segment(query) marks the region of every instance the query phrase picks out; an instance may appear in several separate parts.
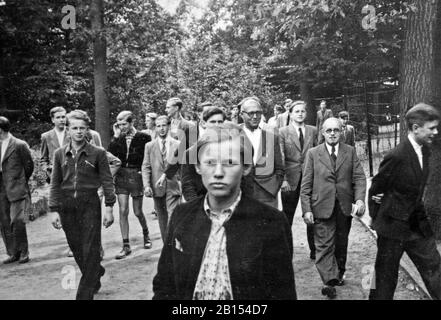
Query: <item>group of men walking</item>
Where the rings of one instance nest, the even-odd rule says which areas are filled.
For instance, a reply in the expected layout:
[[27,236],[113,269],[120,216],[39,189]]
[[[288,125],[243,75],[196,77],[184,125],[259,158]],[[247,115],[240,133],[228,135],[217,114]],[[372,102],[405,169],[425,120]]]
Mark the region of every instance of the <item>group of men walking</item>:
[[[353,217],[365,213],[366,177],[355,150],[355,135],[353,127],[348,124],[348,112],[342,111],[335,119],[323,100],[317,115],[317,126],[305,125],[306,102],[286,100],[284,113],[277,107],[278,115],[267,125],[262,125],[263,106],[257,97],[247,97],[237,106],[235,114],[241,121],[228,120],[224,110],[208,102],[197,106],[199,121],[195,124],[182,117],[183,104],[179,98],[169,98],[165,108],[167,115],[146,114],[146,131],[136,131],[134,115],[129,111],[121,111],[113,128],[114,135],[107,151],[102,148],[99,134],[89,128],[90,119],[85,111],[75,110],[68,114],[60,107],[50,110],[54,129],[42,135],[42,160],[50,178],[49,205],[55,229],[63,228],[71,251],[82,273],[76,299],[92,299],[101,287],[100,279],[106,270],[100,265],[103,255],[101,243],[101,203],[104,194],[106,210],[102,224],[107,228],[114,222],[113,205],[118,200],[123,249],[114,257],[121,260],[131,254],[128,219],[130,195],[133,201],[133,210],[142,228],[145,250],[153,247],[142,206],[143,197],[153,197],[155,210],[164,244],[153,283],[154,299],[296,299],[292,235],[292,225],[297,206],[300,200],[310,252],[323,282],[322,294],[332,299],[336,297],[336,286],[344,286],[349,234]],[[428,172],[428,147],[437,133],[439,115],[433,107],[420,103],[408,111],[406,117],[410,136],[385,158],[369,192],[369,198],[374,227],[379,235],[375,287],[371,292],[371,299],[392,299],[395,288],[399,260],[405,250],[415,261],[433,298],[441,298],[441,278],[440,259],[427,223],[422,197]],[[27,145],[9,135],[9,120],[0,116],[0,130],[3,184],[0,189],[2,233],[9,257],[5,263],[29,261],[23,215],[30,197],[27,181],[32,173],[33,165]],[[13,145],[19,166],[6,167],[14,160],[9,149],[4,156],[4,146]],[[400,179],[398,170],[408,170],[408,177],[414,174],[414,181]],[[17,186],[5,185],[11,181],[4,177],[15,169],[12,180]]]

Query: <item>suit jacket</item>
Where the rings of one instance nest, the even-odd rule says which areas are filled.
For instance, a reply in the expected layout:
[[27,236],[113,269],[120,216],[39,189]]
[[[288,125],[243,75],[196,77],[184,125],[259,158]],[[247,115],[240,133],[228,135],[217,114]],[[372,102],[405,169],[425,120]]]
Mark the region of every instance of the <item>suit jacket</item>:
[[127,154],[127,146],[126,139],[124,135],[122,135],[117,138],[113,138],[108,147],[108,151],[121,160],[122,164],[121,165],[122,168],[135,168],[141,170],[142,163],[144,158],[144,151],[146,143],[150,142],[151,140],[150,136],[145,133],[139,132],[141,131],[137,131],[133,138],[130,145],[128,155]]
[[[142,174],[144,187],[152,187],[154,197],[162,197],[166,195],[166,193],[174,195],[181,195],[180,188],[176,176],[166,180],[164,187],[157,187],[156,183],[160,177],[164,172],[167,160],[163,159],[158,141],[159,137],[147,143],[145,147],[144,158],[142,166]],[[174,139],[168,139],[166,143],[169,144],[168,156],[173,155],[179,146],[179,142]]]
[[[60,146],[54,127],[54,129],[50,130],[46,132],[41,135],[41,147],[40,151],[41,155],[40,161],[42,165],[44,170],[52,167],[53,161],[53,157],[56,150],[62,146]],[[69,143],[69,137],[66,131],[63,142],[63,145]]]
[[[372,184],[369,190],[369,210],[370,214],[373,219],[373,227],[379,234],[393,239],[406,240],[411,237],[413,233],[421,233],[427,237],[432,236],[432,231],[425,210],[422,197],[429,173],[429,151],[427,147],[423,147],[423,171],[421,168],[415,151],[408,138],[406,138],[394,149],[386,155],[380,165],[379,172],[372,180]],[[379,206],[375,205],[371,200],[372,195],[380,194],[384,193],[382,201]]]
[[312,212],[315,218],[324,219],[330,218],[337,198],[342,211],[346,216],[350,216],[352,208],[352,204],[358,200],[365,201],[366,189],[366,177],[360,162],[356,154],[355,148],[342,143],[339,144],[339,149],[336,161],[336,165],[334,170],[328,151],[324,143],[309,150],[306,156],[306,160],[301,185],[301,203],[303,213]]
[[12,202],[24,199],[31,193],[28,185],[28,181],[32,174],[34,169],[34,165],[29,147],[25,141],[18,139],[11,135],[9,143],[1,163],[2,169],[2,178],[8,200]]
[[[294,273],[292,265],[293,246],[290,228],[284,215],[279,211],[242,194],[242,198],[229,220],[225,225],[227,241],[227,249],[230,277],[234,299],[240,300],[249,299],[296,299]],[[153,281],[154,299],[192,299],[193,294],[211,227],[211,221],[207,216],[203,209],[204,196],[192,201],[179,205],[175,210],[171,218],[167,238],[158,263],[158,272]]]
[[285,171],[285,179],[294,190],[296,190],[301,179],[304,161],[307,151],[311,148],[317,146],[317,131],[315,127],[307,125],[305,125],[304,140],[304,145],[302,150],[301,148],[298,133],[293,125],[280,128],[279,134],[280,138],[280,146],[282,157],[284,161]]
[[318,110],[317,112],[316,123],[316,127],[319,133],[325,120],[329,118],[333,117],[333,113],[331,109],[325,109],[324,115],[323,115],[321,110]]
[[[284,177],[285,172],[283,158],[280,150],[279,137],[277,133],[277,129],[271,130],[262,129],[262,136],[259,150],[253,150],[254,153],[258,153],[258,158],[249,175],[243,178],[243,182],[245,183],[247,190],[243,190],[247,194],[251,194],[251,190],[247,189],[252,188],[255,190],[252,193],[256,199],[259,199],[259,192],[265,192],[276,198],[279,191]],[[250,162],[252,159],[248,159]]]
[[355,128],[351,125],[346,125],[346,128],[342,133],[340,142],[342,142],[348,145],[355,147]]

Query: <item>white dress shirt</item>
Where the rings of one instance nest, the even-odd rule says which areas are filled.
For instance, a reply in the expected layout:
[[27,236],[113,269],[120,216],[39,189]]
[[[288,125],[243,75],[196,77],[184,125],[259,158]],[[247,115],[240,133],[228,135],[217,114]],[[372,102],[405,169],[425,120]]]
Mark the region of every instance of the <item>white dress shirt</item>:
[[63,144],[66,131],[64,128],[64,130],[60,132],[59,130],[55,129],[54,128],[55,133],[56,133],[60,148],[61,146],[62,148]]
[[306,128],[304,124],[303,123],[300,127],[297,123],[293,121],[291,122],[296,132],[298,137],[299,137],[299,129],[301,129],[303,134],[304,140],[305,138]]
[[423,160],[422,145],[420,145],[415,141],[414,137],[410,134],[409,133],[408,138],[409,140],[418,157],[418,158],[420,165],[421,169],[423,169]]
[[7,138],[2,141],[1,144],[2,145],[1,147],[0,164],[0,173],[2,170],[1,164],[3,161],[3,159],[7,148],[9,144],[9,142],[11,138],[11,134],[9,133],[8,132]]
[[247,136],[251,142],[253,147],[254,153],[253,158],[254,166],[257,162],[258,156],[261,140],[262,134],[262,130],[259,128],[258,128],[253,131],[250,130],[244,126],[244,130]]
[[[325,143],[325,145],[328,151],[329,155],[332,155],[332,146],[331,146],[327,143]],[[339,144],[338,142],[335,146],[335,152],[334,152],[337,157],[338,155],[339,148]]]

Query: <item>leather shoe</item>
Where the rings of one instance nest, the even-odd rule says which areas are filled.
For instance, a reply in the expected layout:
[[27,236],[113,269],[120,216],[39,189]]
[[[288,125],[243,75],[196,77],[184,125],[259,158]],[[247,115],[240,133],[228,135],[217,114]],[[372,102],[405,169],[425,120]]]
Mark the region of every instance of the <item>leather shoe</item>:
[[337,295],[335,287],[327,285],[326,285],[322,288],[321,292],[323,296],[324,295],[328,297],[330,299],[334,299],[336,296]]
[[129,246],[124,246],[119,254],[116,255],[115,259],[120,260],[120,259],[124,259],[126,257],[131,254],[131,250]]
[[144,248],[147,249],[151,249],[152,247],[152,243],[150,239],[148,234],[145,234],[144,237]]
[[30,261],[29,254],[28,252],[24,253],[21,253],[20,257],[18,261],[19,264],[23,264],[28,262]]
[[338,286],[343,286],[345,284],[345,280],[343,279],[345,279],[344,274],[339,274],[338,281],[336,284]]
[[14,256],[8,256],[8,258],[2,262],[4,263],[2,264],[9,264],[15,262],[19,260],[19,257],[16,255],[12,255]]

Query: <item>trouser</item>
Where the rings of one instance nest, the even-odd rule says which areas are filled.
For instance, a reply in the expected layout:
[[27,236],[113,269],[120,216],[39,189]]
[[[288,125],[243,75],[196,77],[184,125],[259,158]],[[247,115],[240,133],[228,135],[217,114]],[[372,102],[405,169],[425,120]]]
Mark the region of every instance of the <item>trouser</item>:
[[95,288],[100,280],[100,278],[104,273],[104,269],[100,264],[101,230],[101,207],[99,198],[96,192],[81,195],[76,198],[69,196],[65,197],[60,212],[61,221],[69,246],[73,253],[76,262],[79,267],[82,274],[79,285],[76,298],[78,300],[92,300]]
[[315,263],[318,271],[324,284],[333,285],[337,282],[338,278],[343,275],[346,270],[345,266],[346,264],[347,256],[348,238],[353,217],[344,215],[337,200],[334,206],[332,216],[328,219],[315,219],[314,228],[314,236],[316,251],[316,259]]
[[[282,192],[282,198],[283,210],[288,220],[290,226],[292,226],[293,220],[300,196],[300,192],[301,178],[295,191]],[[312,225],[307,225],[306,229],[307,233],[307,239],[309,248],[312,253],[315,253],[314,236],[314,229]]]
[[10,256],[14,256],[19,257],[20,254],[28,254],[28,243],[25,220],[25,212],[27,205],[30,205],[29,201],[30,201],[29,197],[21,200],[10,202],[7,197],[1,174],[0,175],[0,229],[7,253]]
[[421,276],[426,287],[433,299],[441,300],[441,259],[433,237],[425,238],[409,241],[403,241],[392,239],[379,235],[377,242],[378,247],[375,265],[375,285],[370,292],[369,299],[374,300],[392,300],[397,284],[400,260],[405,251],[415,265]]
[[167,232],[167,226],[173,212],[176,207],[180,202],[181,196],[172,194],[166,193],[166,195],[162,197],[153,197],[155,210],[157,214],[160,230],[161,235],[163,242],[165,241]]

